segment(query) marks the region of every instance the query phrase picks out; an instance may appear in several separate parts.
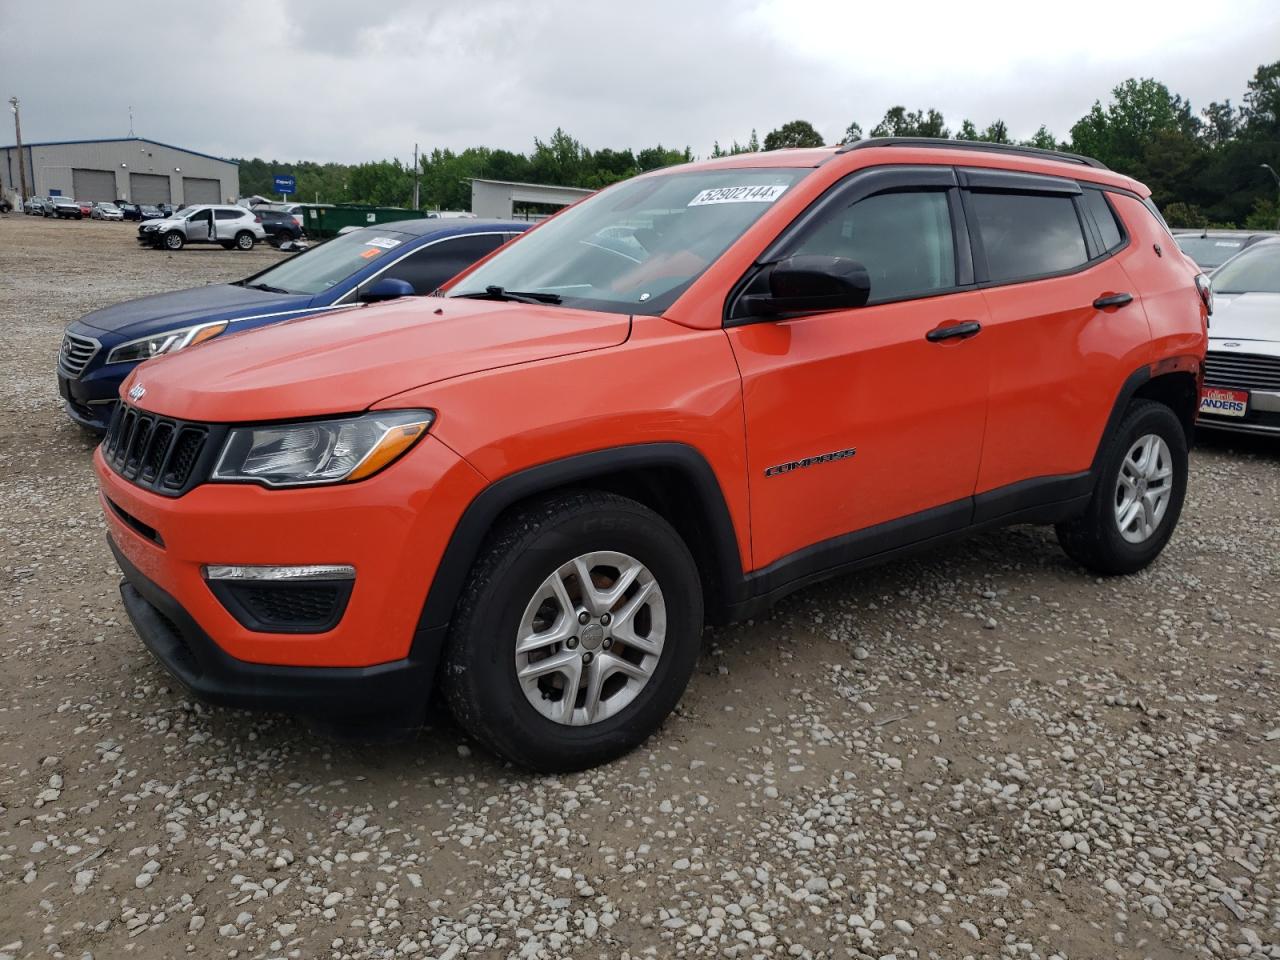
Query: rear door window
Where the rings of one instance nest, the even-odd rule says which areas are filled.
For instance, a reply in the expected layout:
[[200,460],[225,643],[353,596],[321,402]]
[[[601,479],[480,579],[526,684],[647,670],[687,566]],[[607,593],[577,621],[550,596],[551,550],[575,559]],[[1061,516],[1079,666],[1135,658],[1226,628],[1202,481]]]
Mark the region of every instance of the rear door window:
[[1070,271],[1087,263],[1088,256],[1083,229],[1071,195],[1006,192],[971,191],[970,198],[987,264],[988,279],[994,282],[1011,282]]

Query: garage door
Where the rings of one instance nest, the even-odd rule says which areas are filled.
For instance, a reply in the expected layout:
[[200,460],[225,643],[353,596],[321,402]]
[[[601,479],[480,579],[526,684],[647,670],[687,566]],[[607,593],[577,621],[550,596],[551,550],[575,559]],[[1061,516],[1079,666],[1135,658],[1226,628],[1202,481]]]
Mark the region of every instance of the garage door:
[[113,201],[117,199],[115,192],[115,174],[111,170],[73,169],[73,191],[76,199],[92,201]]
[[188,205],[199,203],[220,203],[220,181],[216,179],[183,177],[183,202]]
[[130,195],[128,199],[135,203],[153,204],[160,203],[169,203],[171,199],[169,177],[163,175],[130,173]]

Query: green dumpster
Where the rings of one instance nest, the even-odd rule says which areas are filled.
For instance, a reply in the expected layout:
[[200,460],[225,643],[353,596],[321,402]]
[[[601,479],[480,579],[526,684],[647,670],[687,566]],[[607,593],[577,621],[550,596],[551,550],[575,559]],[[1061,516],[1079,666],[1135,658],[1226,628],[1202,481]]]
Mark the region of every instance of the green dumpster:
[[328,238],[335,236],[343,227],[354,226],[362,227],[378,224],[385,224],[400,220],[421,218],[423,214],[413,209],[349,204],[310,206],[306,210],[304,228],[309,237]]

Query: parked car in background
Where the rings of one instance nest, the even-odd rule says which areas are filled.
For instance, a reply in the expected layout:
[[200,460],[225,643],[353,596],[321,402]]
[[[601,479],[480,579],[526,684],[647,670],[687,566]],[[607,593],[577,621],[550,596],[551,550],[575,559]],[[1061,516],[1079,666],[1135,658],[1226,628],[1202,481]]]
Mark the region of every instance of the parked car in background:
[[273,211],[287,214],[292,217],[299,228],[305,229],[305,205],[299,203],[277,202],[255,207],[255,212],[265,206],[266,209]]
[[[359,316],[334,313],[207,344],[134,370],[95,462],[109,536],[125,577],[123,604],[146,645],[181,683],[216,702],[314,714],[410,727],[425,719],[429,692],[438,683],[463,730],[509,761],[550,773],[602,763],[641,743],[675,707],[696,665],[704,623],[744,619],[816,580],[970,533],[1014,523],[1054,524],[1067,555],[1098,575],[1133,573],[1150,565],[1173,535],[1183,503],[1206,334],[1208,286],[1185,256],[1155,252],[1173,242],[1143,186],[1086,158],[991,144],[873,138],[838,148],[787,150],[672,167],[600,190],[448,283],[441,298],[383,304]],[[338,238],[275,269],[298,267],[368,232]]]
[[92,430],[105,429],[117,400],[120,383],[140,360],[173,352],[214,337],[316,313],[407,295],[428,295],[455,274],[529,227],[527,223],[498,220],[457,222],[416,220],[396,222],[393,229],[367,226],[355,234],[333,239],[236,283],[212,285],[146,297],[95,311],[67,325],[57,366],[58,386],[71,419]]
[[118,200],[117,205],[120,209],[125,220],[138,221],[142,220],[141,210],[138,204],[127,202],[128,201]]
[[95,219],[115,221],[122,221],[124,218],[123,210],[115,204],[110,202],[100,202],[94,205],[91,216]]
[[13,206],[7,197],[0,196],[0,213],[8,213],[13,210]]
[[1263,239],[1278,235],[1273,231],[1219,230],[1204,230],[1191,231],[1174,230],[1174,237],[1183,253],[1191,257],[1204,272],[1209,273],[1237,254]]
[[61,219],[83,219],[84,215],[80,203],[72,198],[58,196],[51,198],[50,213],[53,217]]
[[1217,430],[1265,434],[1280,438],[1280,237],[1269,237],[1256,241],[1217,269],[1212,276],[1214,306],[1198,425]]
[[251,250],[256,243],[267,238],[259,218],[252,212],[233,205],[195,205],[184,209],[175,215],[152,221],[143,221],[138,230],[138,240],[141,244],[165,248],[172,251],[181,250],[186,244],[199,243],[219,244],[226,249]]
[[93,212],[94,204],[92,201],[84,200],[80,200],[78,203],[82,216],[83,217],[91,217]]
[[297,222],[293,216],[287,213],[269,209],[259,206],[252,211],[260,220],[269,242],[275,246],[279,246],[286,241],[302,239],[303,234],[302,228]]
[[24,215],[44,216],[47,202],[45,198],[37,196],[33,196],[28,198],[24,201],[23,208]]
[[164,218],[164,214],[157,205],[141,204],[139,207],[140,219],[144,222],[150,220],[159,220]]

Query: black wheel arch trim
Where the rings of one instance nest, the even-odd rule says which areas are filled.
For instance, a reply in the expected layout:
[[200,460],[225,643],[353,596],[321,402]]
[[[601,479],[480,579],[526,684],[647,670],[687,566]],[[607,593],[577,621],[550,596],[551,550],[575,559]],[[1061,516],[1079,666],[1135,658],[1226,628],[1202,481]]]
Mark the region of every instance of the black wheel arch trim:
[[468,575],[491,528],[505,510],[528,498],[621,472],[655,468],[676,469],[691,482],[698,498],[702,518],[708,528],[716,570],[712,572],[726,592],[725,602],[734,602],[746,583],[740,557],[739,541],[719,482],[707,459],[694,447],[680,442],[654,442],[597,450],[530,467],[492,482],[473,499],[457,524],[441,558],[420,616],[414,643],[432,642],[446,631]]

